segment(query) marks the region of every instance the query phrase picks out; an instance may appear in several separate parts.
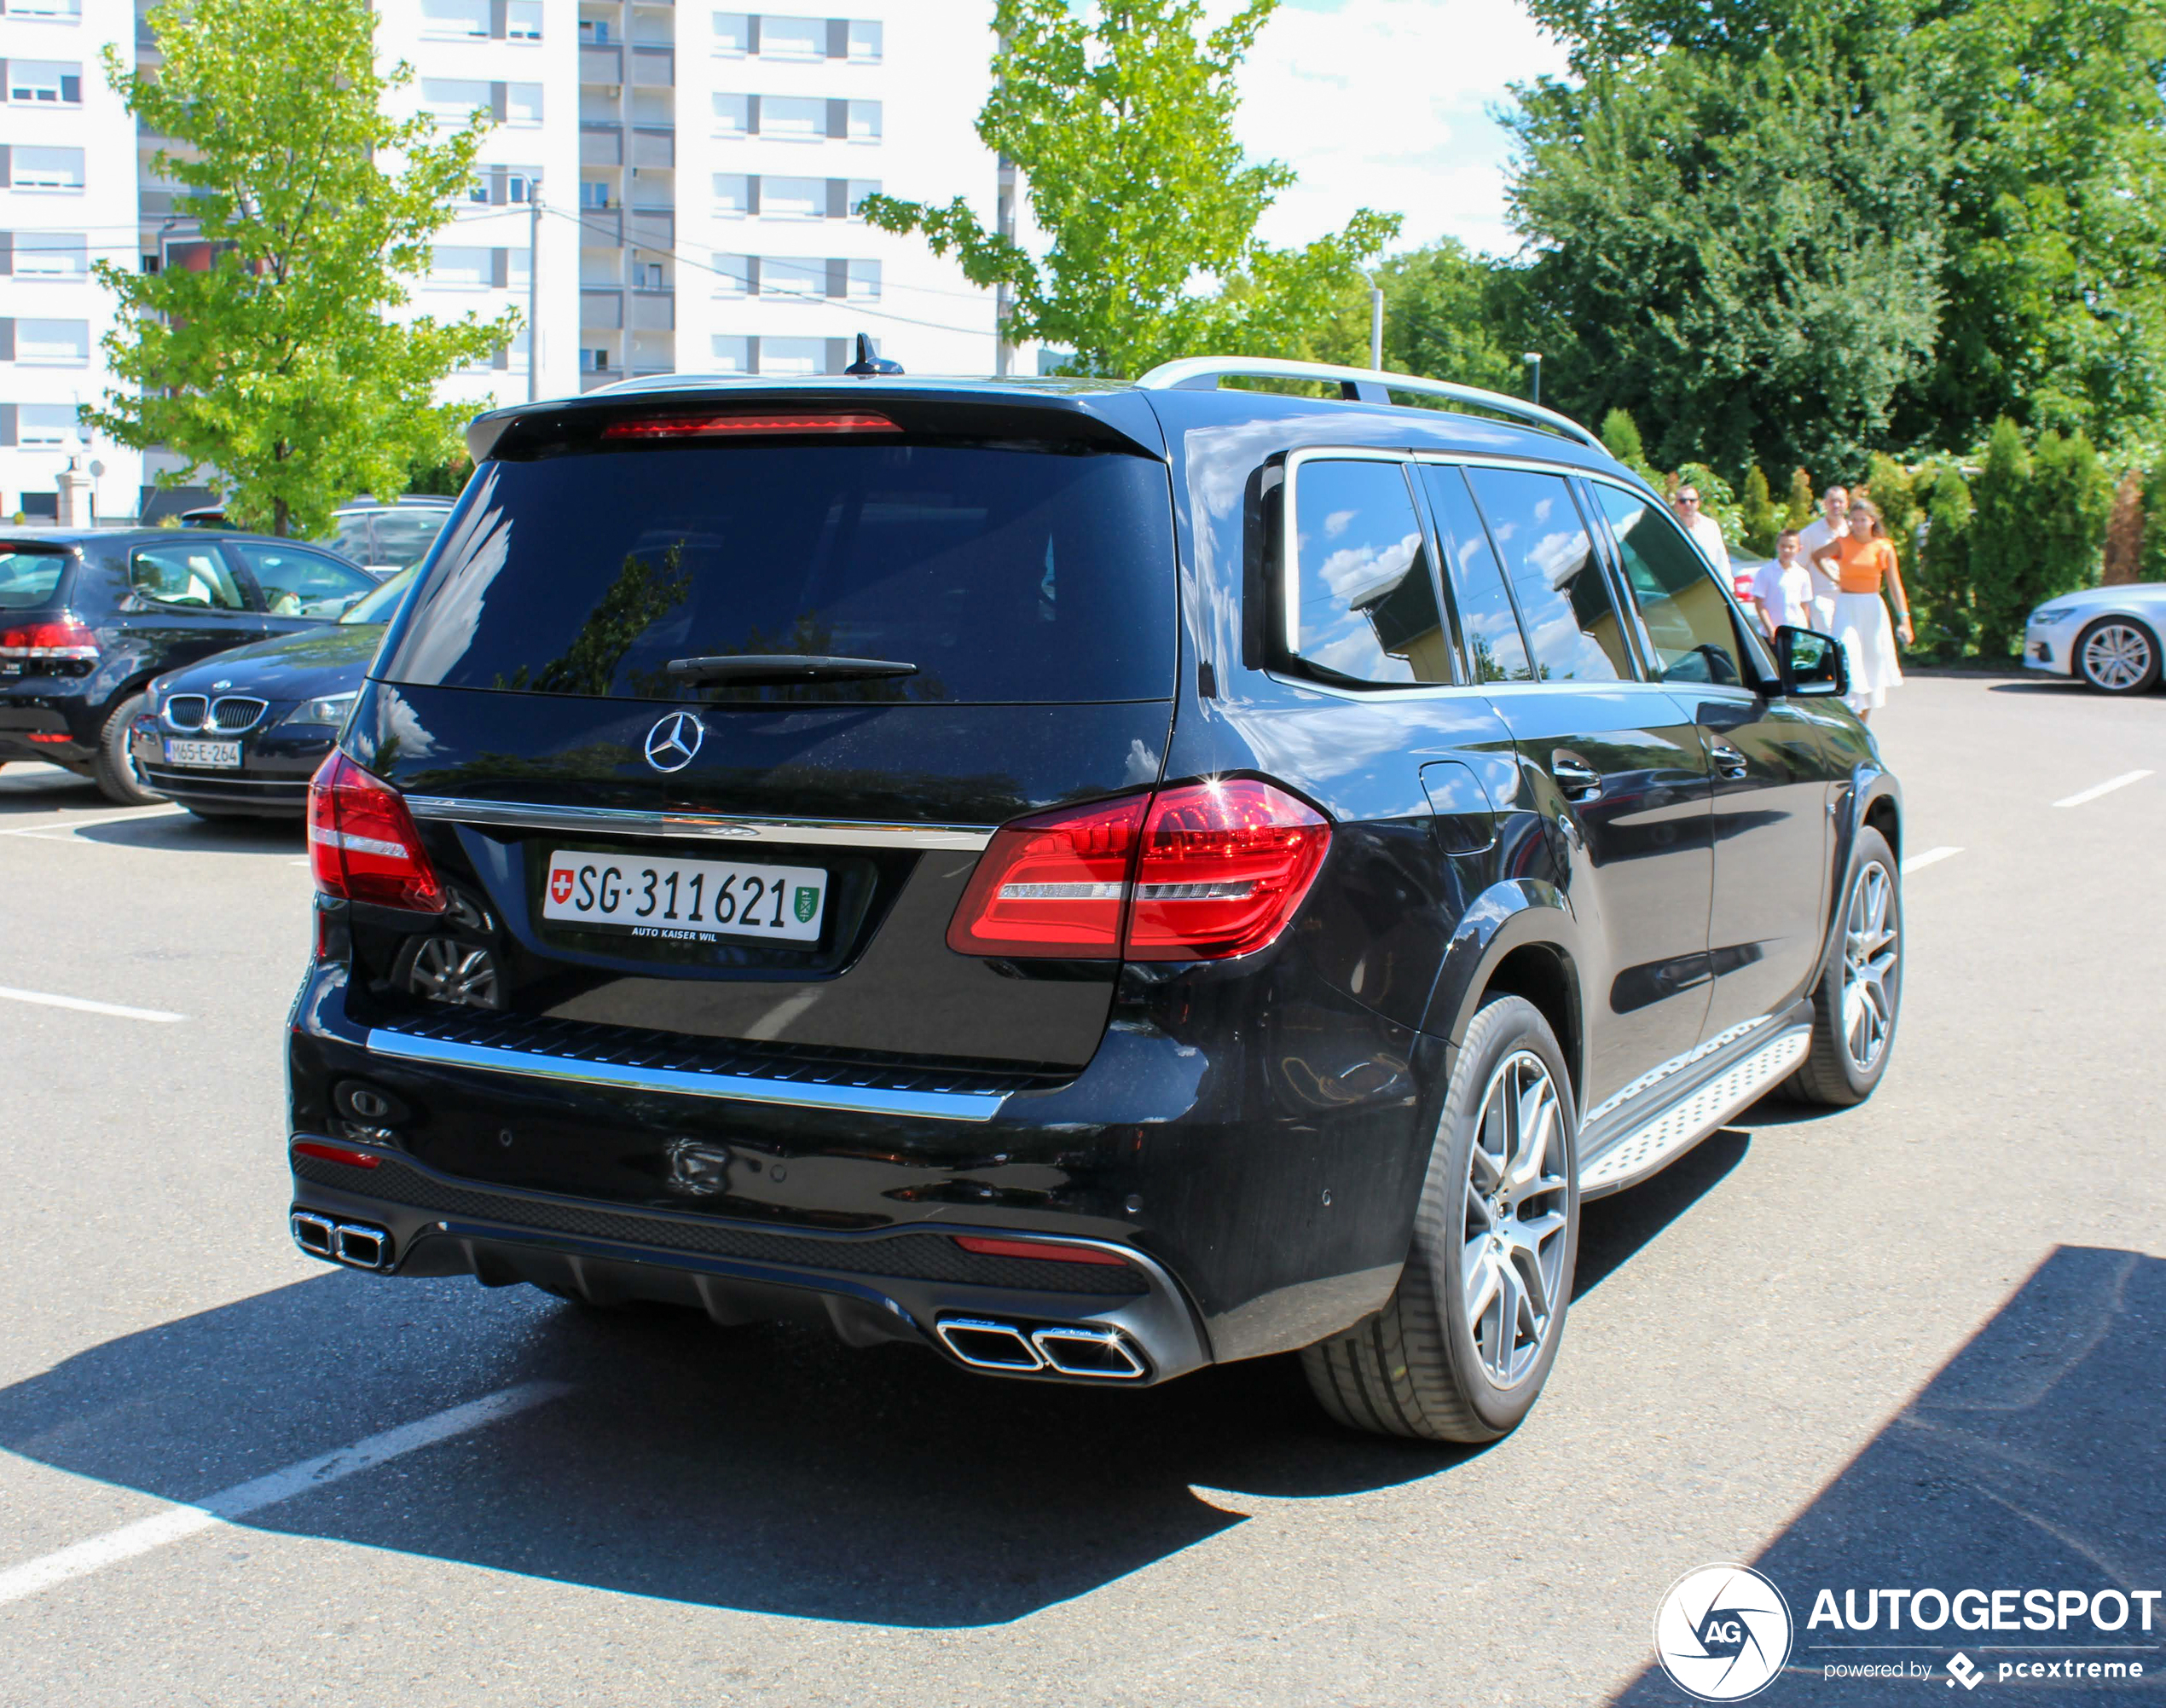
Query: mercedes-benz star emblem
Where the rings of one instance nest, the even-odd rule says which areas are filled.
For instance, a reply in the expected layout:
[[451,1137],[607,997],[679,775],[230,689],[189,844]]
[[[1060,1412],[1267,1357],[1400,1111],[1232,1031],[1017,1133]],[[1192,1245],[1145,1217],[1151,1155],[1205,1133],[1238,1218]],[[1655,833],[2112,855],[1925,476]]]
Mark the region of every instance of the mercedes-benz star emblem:
[[704,742],[704,727],[696,714],[680,712],[660,720],[648,732],[644,749],[646,761],[658,772],[673,773],[686,767],[696,756]]

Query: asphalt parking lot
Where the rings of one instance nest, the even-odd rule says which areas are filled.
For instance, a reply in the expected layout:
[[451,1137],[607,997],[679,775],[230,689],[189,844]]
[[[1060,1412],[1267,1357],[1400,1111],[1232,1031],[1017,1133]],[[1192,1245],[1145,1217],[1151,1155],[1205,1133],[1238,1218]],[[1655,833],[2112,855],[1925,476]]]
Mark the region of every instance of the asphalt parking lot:
[[[2166,976],[2166,693],[2117,703],[2046,681],[1914,679],[1878,725],[1908,792],[1906,1008],[1890,1077],[1869,1105],[1832,1116],[1758,1107],[1652,1183],[1587,1209],[1578,1297],[1556,1374],[1527,1425],[1488,1450],[1440,1450],[1342,1435],[1324,1421],[1284,1361],[1232,1367],[1134,1395],[1042,1389],[969,1378],[906,1347],[855,1352],[784,1328],[728,1330],[663,1314],[595,1315],[527,1289],[379,1281],[305,1259],[286,1235],[281,1022],[303,958],[310,883],[297,828],[201,824],[172,809],[116,810],[72,777],[34,766],[0,772],[0,1699],[10,1703],[1564,1703],[1683,1701],[1651,1664],[1649,1627],[1665,1586],[1706,1561],[1754,1562],[1785,1590],[1799,1623],[1792,1664],[1767,1702],[1948,1702],[1949,1682],[1830,1682],[1824,1665],[1871,1637],[1804,1625],[1819,1586],[2166,1586],[2166,1097],[2159,1075]],[[1989,1682],[1975,1695],[2069,1703],[2166,1698],[2166,1614],[2117,1638],[2147,1674],[2136,1686]],[[1990,1631],[1962,1641],[1987,1665],[2041,1639]]]

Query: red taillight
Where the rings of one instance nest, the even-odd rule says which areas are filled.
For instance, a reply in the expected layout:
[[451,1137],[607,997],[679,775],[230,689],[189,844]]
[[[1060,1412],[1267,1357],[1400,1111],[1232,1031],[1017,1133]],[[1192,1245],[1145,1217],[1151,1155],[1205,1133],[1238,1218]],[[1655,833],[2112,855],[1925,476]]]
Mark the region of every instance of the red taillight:
[[315,1141],[297,1141],[289,1147],[292,1153],[360,1168],[374,1168],[379,1166],[380,1159],[372,1153]]
[[1017,821],[997,831],[973,873],[949,928],[947,942],[957,952],[1006,958],[1176,959],[1226,958],[1252,952],[1273,941],[1300,905],[1329,846],[1329,824],[1303,803],[1260,780],[1236,779],[1194,784]]
[[774,412],[759,414],[686,414],[618,420],[604,428],[604,439],[648,439],[749,435],[759,436],[833,435],[901,432],[901,428],[886,416],[867,412]]
[[984,1255],[1114,1266],[1126,1266],[1126,1259],[1115,1253],[1096,1247],[1049,1242],[952,1235],[953,1242],[964,1250]]
[[979,861],[948,929],[948,947],[962,953],[992,957],[1117,958],[1132,858],[1149,797],[1139,796],[1018,820],[999,830]]
[[0,657],[43,662],[94,662],[101,656],[95,634],[72,613],[64,612],[56,619],[0,628]]
[[408,910],[437,912],[445,910],[446,900],[401,796],[335,749],[311,780],[309,798],[309,839],[316,886],[325,895]]
[[1320,814],[1262,781],[1237,779],[1181,785],[1155,796],[1143,835],[1125,952],[1127,959],[1152,960],[1224,958],[1249,953],[1278,935],[1305,896],[1329,844],[1329,826]]

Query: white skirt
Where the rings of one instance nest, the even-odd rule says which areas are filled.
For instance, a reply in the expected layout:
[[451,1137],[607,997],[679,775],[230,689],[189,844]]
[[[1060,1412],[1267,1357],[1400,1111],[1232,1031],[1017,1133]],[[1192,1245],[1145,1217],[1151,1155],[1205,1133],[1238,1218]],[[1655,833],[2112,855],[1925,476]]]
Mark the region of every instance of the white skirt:
[[1892,623],[1885,601],[1879,594],[1840,593],[1834,600],[1832,628],[1845,652],[1849,676],[1849,692],[1845,698],[1852,709],[1862,713],[1882,707],[1888,690],[1901,686],[1902,680]]

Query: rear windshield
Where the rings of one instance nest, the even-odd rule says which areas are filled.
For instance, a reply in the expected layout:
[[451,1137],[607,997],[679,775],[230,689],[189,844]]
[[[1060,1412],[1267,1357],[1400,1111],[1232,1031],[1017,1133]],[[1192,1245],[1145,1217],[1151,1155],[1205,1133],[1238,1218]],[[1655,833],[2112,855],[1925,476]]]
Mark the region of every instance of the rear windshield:
[[0,610],[24,610],[41,607],[51,603],[68,560],[67,554],[57,551],[28,550],[0,547]]
[[[643,448],[487,464],[472,483],[381,675],[396,683],[663,700],[1075,702],[1164,698],[1173,692],[1174,587],[1169,483],[1162,465],[1126,455],[933,444]],[[676,658],[807,653],[912,663],[915,675],[776,686],[691,683],[664,670]]]

